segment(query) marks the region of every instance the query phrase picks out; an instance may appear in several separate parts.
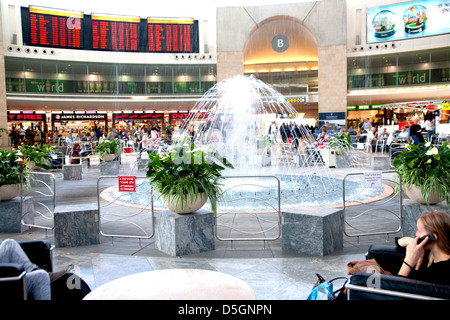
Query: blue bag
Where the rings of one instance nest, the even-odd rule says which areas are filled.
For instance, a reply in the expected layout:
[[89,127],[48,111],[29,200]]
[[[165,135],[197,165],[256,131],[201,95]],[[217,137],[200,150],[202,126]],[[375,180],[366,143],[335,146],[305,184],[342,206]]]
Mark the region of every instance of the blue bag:
[[[338,277],[333,279],[327,282],[321,275],[316,273],[318,280],[314,286],[311,292],[307,298],[307,300],[336,300],[336,298],[344,289],[348,279],[344,277]],[[344,279],[346,280],[344,284],[339,290],[333,291],[333,281],[340,279]]]

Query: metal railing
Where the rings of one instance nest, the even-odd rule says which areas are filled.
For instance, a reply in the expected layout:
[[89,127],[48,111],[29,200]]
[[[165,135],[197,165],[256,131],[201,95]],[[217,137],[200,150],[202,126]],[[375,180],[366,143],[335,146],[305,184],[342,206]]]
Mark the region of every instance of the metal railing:
[[[359,242],[359,236],[379,235],[386,234],[386,236],[400,232],[402,228],[402,195],[401,178],[397,171],[374,171],[381,175],[381,180],[382,194],[374,197],[370,201],[364,200],[360,200],[360,196],[366,191],[365,182],[366,177],[363,176],[371,172],[359,173],[350,173],[344,176],[343,181],[343,205],[344,227],[344,234],[349,237],[357,237]],[[363,184],[361,189],[355,194],[347,198],[346,183],[349,177],[357,177],[356,181]],[[357,210],[350,210],[350,208],[357,204]]]
[[400,154],[404,151],[407,144],[405,143],[392,143],[390,146],[389,151],[390,163],[390,167],[393,168],[394,168],[393,162],[396,156]]
[[[21,178],[21,186],[20,191],[21,203],[20,207],[21,213],[21,223],[26,226],[48,230],[52,230],[54,227],[54,213],[56,205],[56,182],[55,177],[52,173],[44,172],[27,172],[25,176]],[[27,205],[27,199],[32,198],[32,205]]]
[[[217,239],[223,241],[265,241],[271,241],[279,239],[281,235],[281,196],[280,181],[278,177],[269,175],[263,176],[224,176],[224,180],[231,179],[244,179],[242,180],[252,179],[253,180],[231,186],[223,192],[224,200],[218,202],[215,214],[215,231]],[[252,191],[248,191],[253,187],[264,189],[271,189],[275,188],[277,190],[272,194],[276,195],[276,204],[270,203],[267,197],[263,198],[258,198],[256,192],[251,196]],[[253,201],[259,202],[262,208],[258,210],[257,206],[252,207],[251,212],[238,204],[234,206],[236,208],[226,211],[227,204],[236,203],[243,200],[247,203]],[[256,179],[267,178],[276,180],[276,186],[257,184]],[[222,236],[220,228],[240,236]],[[238,228],[241,225],[256,227],[258,228],[251,230],[246,230]],[[232,215],[230,223],[223,223],[218,220],[223,220]],[[275,229],[277,229],[277,234],[270,236],[265,235]],[[240,194],[235,197],[230,195],[233,191]],[[270,220],[275,213],[276,220]],[[242,192],[243,186],[248,189]],[[241,221],[246,218],[248,221]],[[250,217],[255,220],[250,221]]]
[[[135,176],[136,182],[136,191],[132,195],[139,195],[140,199],[144,199],[144,202],[138,205],[123,200],[131,194],[131,192],[122,192],[118,191],[118,180],[119,176],[100,176],[97,180],[97,195],[99,218],[99,229],[102,236],[114,238],[115,237],[127,238],[148,239],[153,238],[155,231],[154,214],[154,203],[152,191],[148,194],[138,191],[138,187],[143,184],[148,182],[148,178],[144,176]],[[120,229],[121,233],[116,231]]]

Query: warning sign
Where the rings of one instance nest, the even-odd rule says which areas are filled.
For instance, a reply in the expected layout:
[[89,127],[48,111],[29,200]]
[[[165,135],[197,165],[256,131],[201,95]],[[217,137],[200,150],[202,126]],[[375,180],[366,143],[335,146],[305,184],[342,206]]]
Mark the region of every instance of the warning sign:
[[367,188],[381,188],[382,186],[382,172],[365,172],[364,175],[364,187]]
[[118,179],[118,184],[119,192],[136,192],[136,177],[134,176],[119,176]]

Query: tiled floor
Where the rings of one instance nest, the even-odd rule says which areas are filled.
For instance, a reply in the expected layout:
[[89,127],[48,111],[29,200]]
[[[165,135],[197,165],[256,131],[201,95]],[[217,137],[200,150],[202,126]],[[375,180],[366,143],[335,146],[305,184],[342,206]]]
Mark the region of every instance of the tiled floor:
[[[97,245],[71,248],[54,248],[54,261],[55,269],[65,268],[69,264],[75,264],[75,273],[79,274],[89,285],[92,289],[117,278],[131,274],[146,271],[171,268],[194,268],[218,271],[232,275],[247,282],[254,289],[257,300],[279,300],[306,299],[316,279],[316,272],[328,279],[347,275],[346,266],[349,261],[364,259],[364,254],[371,243],[392,242],[395,234],[388,236],[384,235],[377,236],[355,237],[344,236],[344,248],[326,256],[311,256],[283,251],[281,247],[281,239],[266,242],[254,241],[243,242],[239,241],[227,242],[216,240],[216,249],[208,252],[180,257],[169,256],[155,248],[153,239],[110,238],[101,236],[101,243]],[[61,172],[54,172],[56,179],[56,206],[75,203],[92,203],[97,201],[97,180],[100,171],[94,166],[84,171],[82,181],[63,181]],[[20,234],[0,234],[0,239],[13,238],[18,240],[47,238],[54,244],[53,232],[34,228]],[[370,171],[370,168],[359,168],[350,170],[346,169],[329,169],[333,175],[342,176],[350,171],[357,172]],[[129,174],[146,175],[143,171],[137,172],[133,166],[122,163],[121,174]],[[362,225],[368,225],[372,223],[369,217]],[[358,207],[353,207],[353,212],[358,212]]]

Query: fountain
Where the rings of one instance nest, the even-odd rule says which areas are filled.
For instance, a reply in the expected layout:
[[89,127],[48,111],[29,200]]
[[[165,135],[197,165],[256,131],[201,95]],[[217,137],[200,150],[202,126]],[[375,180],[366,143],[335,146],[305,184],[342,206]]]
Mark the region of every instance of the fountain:
[[[156,248],[172,255],[185,255],[185,251],[173,253],[174,248],[184,248],[193,243],[201,243],[200,249],[188,250],[189,254],[214,248],[214,237],[220,240],[264,240],[276,240],[282,235],[282,250],[324,255],[343,247],[342,209],[343,183],[342,178],[333,176],[321,160],[322,155],[312,134],[302,125],[293,130],[299,138],[296,142],[286,142],[279,129],[274,130],[274,115],[298,121],[297,113],[284,97],[271,87],[254,77],[237,76],[218,83],[203,96],[193,108],[180,130],[180,135],[172,147],[179,147],[192,140],[198,148],[203,148],[213,152],[217,150],[235,169],[225,169],[223,185],[223,200],[217,202],[217,212],[212,212],[209,200],[203,208],[192,214],[193,223],[185,216],[168,212],[156,195],[151,207],[155,217]],[[100,196],[112,204],[149,209],[150,184],[145,180],[137,183],[136,192],[119,192],[117,186],[108,188]],[[350,179],[345,184],[346,196],[356,202],[378,197],[385,192],[384,188],[364,188],[364,181]],[[200,239],[205,232],[209,234],[206,241]],[[291,120],[286,120],[286,125],[290,125]],[[183,240],[187,234],[191,238]]]
[[[281,136],[271,126],[275,115],[287,117],[286,126],[298,118],[297,112],[284,97],[270,86],[251,76],[236,76],[218,83],[206,93],[195,105],[180,129],[180,135],[174,145],[183,143],[191,136],[191,127],[196,127],[193,140],[196,146],[217,150],[233,165],[234,169],[226,169],[224,176],[233,176],[233,179],[226,179],[224,187],[225,199],[239,198],[232,206],[249,211],[262,211],[268,207],[277,208],[277,181],[266,177],[274,176],[279,179],[281,188],[280,201],[282,209],[304,206],[335,206],[342,205],[342,179],[332,175],[329,168],[324,166],[317,148],[317,143],[308,129],[301,124],[297,128],[298,142],[284,143]],[[356,202],[377,196],[384,192],[383,188],[377,189],[364,189],[361,181],[348,181],[347,197],[355,197]],[[138,195],[126,194],[120,199],[125,203],[140,204]],[[149,187],[146,183],[138,187],[148,189],[141,192],[148,195]],[[255,197],[266,199],[263,203],[250,201]],[[118,194],[110,196],[117,199]],[[154,207],[160,207],[157,202]]]

